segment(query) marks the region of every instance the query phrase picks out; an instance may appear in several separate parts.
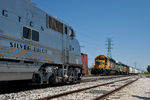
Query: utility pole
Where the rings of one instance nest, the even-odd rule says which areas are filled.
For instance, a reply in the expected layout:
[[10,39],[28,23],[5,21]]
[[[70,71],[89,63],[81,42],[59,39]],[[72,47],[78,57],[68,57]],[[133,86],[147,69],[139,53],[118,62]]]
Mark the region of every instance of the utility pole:
[[112,42],[111,38],[108,38],[107,41],[107,45],[106,43],[107,47],[107,57],[111,58],[112,57],[111,52],[112,46]]
[[137,64],[135,61],[134,65],[135,63],[135,69]]
[[134,62],[135,68],[134,73],[136,73],[136,62]]

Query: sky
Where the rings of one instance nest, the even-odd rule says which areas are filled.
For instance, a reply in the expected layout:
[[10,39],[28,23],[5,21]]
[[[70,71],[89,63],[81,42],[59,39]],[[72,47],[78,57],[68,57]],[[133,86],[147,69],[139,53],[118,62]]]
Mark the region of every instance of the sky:
[[76,33],[76,37],[78,40],[80,44],[82,52],[88,54],[88,64],[90,68],[93,62],[94,62],[94,58],[99,55],[107,55],[107,47],[106,43],[108,37],[112,39],[112,58],[123,63],[134,67],[136,62],[136,68],[143,69],[141,70],[146,70],[147,65],[150,65],[150,0],[30,0],[33,2],[40,8],[52,16],[59,18],[73,27]]

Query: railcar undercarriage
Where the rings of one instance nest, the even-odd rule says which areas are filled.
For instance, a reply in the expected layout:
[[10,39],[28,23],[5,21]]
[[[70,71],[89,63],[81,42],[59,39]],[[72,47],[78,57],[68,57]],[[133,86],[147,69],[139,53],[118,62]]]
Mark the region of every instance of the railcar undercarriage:
[[37,71],[39,72],[35,72],[33,75],[33,78],[32,79],[34,83],[43,84],[50,84],[50,85],[58,83],[68,83],[66,82],[74,83],[80,80],[81,80],[81,68],[79,67],[70,67],[72,66],[66,67],[64,70],[63,67],[57,66],[53,66],[49,65],[49,66],[42,67]]

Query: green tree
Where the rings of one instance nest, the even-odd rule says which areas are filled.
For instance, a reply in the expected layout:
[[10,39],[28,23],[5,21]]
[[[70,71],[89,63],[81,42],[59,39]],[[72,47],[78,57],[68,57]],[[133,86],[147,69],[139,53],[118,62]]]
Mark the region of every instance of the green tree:
[[150,65],[147,66],[147,70],[150,74]]

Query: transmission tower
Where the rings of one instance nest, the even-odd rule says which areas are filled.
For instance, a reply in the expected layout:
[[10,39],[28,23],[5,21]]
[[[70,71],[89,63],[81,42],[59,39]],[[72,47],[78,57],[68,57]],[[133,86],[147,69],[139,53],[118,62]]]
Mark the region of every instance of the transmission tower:
[[107,57],[111,58],[112,57],[111,52],[112,46],[112,42],[111,38],[108,38],[107,41]]

